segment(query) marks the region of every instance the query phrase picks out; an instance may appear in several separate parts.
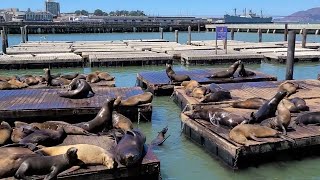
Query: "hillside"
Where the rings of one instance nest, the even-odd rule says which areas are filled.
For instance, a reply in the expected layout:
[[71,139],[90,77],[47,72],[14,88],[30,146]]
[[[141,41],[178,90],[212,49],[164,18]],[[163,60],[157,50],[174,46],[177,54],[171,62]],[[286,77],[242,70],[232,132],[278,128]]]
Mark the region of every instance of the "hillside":
[[300,11],[292,14],[284,18],[279,19],[276,21],[285,21],[296,22],[307,23],[316,22],[320,22],[320,7],[316,7],[318,8],[314,8],[304,11]]

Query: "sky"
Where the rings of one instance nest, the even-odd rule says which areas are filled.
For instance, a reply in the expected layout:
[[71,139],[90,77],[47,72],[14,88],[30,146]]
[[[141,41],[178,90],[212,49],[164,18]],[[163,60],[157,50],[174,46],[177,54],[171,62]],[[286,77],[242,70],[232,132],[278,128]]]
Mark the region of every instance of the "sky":
[[[175,15],[180,16],[184,15],[195,16],[222,16],[227,13],[233,14],[233,9],[236,8],[240,14],[244,8],[250,9],[260,14],[260,10],[263,10],[264,15],[273,16],[286,16],[298,11],[305,10],[315,7],[320,7],[320,0],[219,0],[221,1],[215,0],[119,0],[115,1],[107,0],[55,0],[60,3],[61,12],[74,12],[75,10],[82,9],[92,12],[96,9],[100,9],[107,12],[117,10],[142,10],[148,15]],[[31,8],[31,10],[44,10],[44,0],[0,0],[0,9],[5,8],[11,8],[15,7],[21,10],[27,10],[27,8]]]

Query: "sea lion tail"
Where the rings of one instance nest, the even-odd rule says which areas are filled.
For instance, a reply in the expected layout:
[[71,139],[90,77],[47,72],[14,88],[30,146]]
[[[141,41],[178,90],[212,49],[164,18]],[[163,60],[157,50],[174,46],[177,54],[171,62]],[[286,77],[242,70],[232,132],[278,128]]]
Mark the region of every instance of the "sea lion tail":
[[280,134],[281,133],[277,134],[278,137],[282,139],[290,142],[294,144],[296,144],[296,141],[295,140],[291,138],[286,135]]

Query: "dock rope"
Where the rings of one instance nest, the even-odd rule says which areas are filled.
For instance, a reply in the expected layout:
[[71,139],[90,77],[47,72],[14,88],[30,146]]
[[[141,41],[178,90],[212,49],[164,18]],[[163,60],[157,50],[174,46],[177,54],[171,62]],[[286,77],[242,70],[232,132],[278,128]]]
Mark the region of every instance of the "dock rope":
[[237,149],[236,152],[235,156],[235,160],[233,164],[233,167],[236,168],[237,168],[237,164],[240,152],[240,149]]
[[170,97],[170,99],[172,99],[174,95],[174,92],[173,92]]
[[140,123],[141,113],[141,109],[139,107],[138,109],[138,126]]
[[182,113],[186,111],[186,110],[189,105],[190,104],[185,104],[187,105],[183,108]]

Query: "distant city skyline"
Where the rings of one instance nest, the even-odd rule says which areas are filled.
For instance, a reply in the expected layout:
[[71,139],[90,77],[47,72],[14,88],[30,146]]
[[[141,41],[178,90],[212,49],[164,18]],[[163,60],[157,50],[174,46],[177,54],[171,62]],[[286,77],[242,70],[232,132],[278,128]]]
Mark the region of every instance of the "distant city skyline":
[[[250,0],[230,0],[226,1],[206,0],[200,0],[196,1],[190,0],[164,0],[160,1],[142,0],[133,1],[129,0],[114,1],[108,0],[96,0],[92,1],[84,0],[55,0],[60,3],[61,13],[73,12],[76,10],[81,10],[83,9],[92,12],[96,9],[100,9],[107,12],[118,10],[142,10],[148,15],[159,15],[166,16],[170,15],[179,16],[222,16],[227,13],[232,14],[234,13],[233,9],[237,8],[238,14],[242,14],[243,10],[247,7],[247,11],[251,9],[258,14],[260,14],[260,10],[263,10],[263,14],[267,16],[286,16],[298,11],[306,10],[312,8],[320,6],[320,0],[277,0],[262,1]],[[45,0],[3,0],[0,5],[0,9],[5,8],[18,8],[21,10],[27,10],[29,7],[32,10],[45,10]]]

